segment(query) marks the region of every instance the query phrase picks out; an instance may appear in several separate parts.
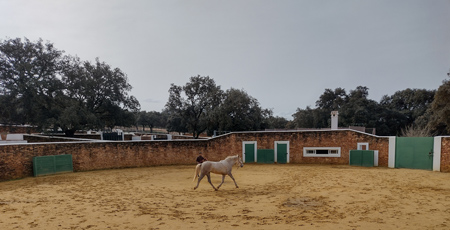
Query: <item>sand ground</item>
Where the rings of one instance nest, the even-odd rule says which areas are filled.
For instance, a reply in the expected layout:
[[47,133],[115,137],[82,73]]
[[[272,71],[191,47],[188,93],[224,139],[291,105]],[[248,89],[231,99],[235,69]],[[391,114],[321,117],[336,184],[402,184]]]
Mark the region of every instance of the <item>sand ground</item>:
[[[219,191],[214,191],[205,178],[197,190],[193,190],[194,165],[184,166],[169,166],[71,173],[10,181],[0,183],[0,229],[278,229],[450,229],[450,174],[420,170],[320,165],[276,165],[247,164],[241,169],[233,168],[233,173],[240,188],[236,188],[228,176]],[[213,184],[218,185],[221,179],[220,175],[212,175]]]

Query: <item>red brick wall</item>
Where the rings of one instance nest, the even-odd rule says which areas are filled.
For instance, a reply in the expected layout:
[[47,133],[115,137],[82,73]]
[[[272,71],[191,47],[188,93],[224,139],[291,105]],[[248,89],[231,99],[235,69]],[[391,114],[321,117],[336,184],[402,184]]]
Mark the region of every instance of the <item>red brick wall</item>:
[[4,134],[11,133],[36,133],[40,132],[34,127],[22,126],[16,126],[0,125],[0,133],[6,133]]
[[[56,135],[24,135],[24,140],[28,140],[28,143],[47,142],[65,142],[80,141],[80,139],[84,139],[101,140],[101,135],[99,134],[75,134],[73,138],[69,137],[67,137],[63,134],[60,134]],[[124,139],[127,140],[132,140],[132,134],[124,134]]]
[[[249,133],[236,133],[231,135],[231,140],[226,142],[231,144],[222,144],[223,148],[219,148],[218,151],[225,151],[242,154],[242,141],[257,141],[257,149],[274,149],[274,141],[289,141],[290,163],[313,164],[349,164],[349,151],[357,148],[357,143],[364,142],[369,143],[369,150],[379,150],[379,166],[387,167],[388,163],[389,138],[385,137],[376,137],[357,132],[344,130],[346,131],[320,131],[292,132],[271,132]],[[303,157],[303,147],[341,147],[341,157]]]
[[450,137],[442,137],[441,142],[442,140],[441,147],[441,161],[440,166],[441,172],[450,172]]
[[53,136],[35,135],[23,135],[23,139],[27,141],[29,143],[51,142],[67,142],[80,141],[80,139],[72,138],[68,138],[61,135],[57,136]]
[[35,144],[13,145],[0,145],[0,181],[21,178],[33,175],[32,166],[32,160],[34,156],[72,154],[74,167],[74,171],[82,171],[117,168],[139,167],[180,164],[193,164],[198,151],[206,148],[207,141],[163,141],[157,142],[147,141],[131,142],[105,142],[71,143],[55,143]]
[[[32,166],[32,160],[34,156],[72,154],[74,166],[74,171],[82,171],[117,168],[154,166],[158,165],[195,164],[195,159],[200,151],[210,160],[215,161],[223,159],[227,156],[238,154],[242,157],[242,141],[257,141],[257,149],[274,149],[274,141],[289,141],[290,153],[290,163],[313,164],[349,164],[349,151],[357,148],[357,142],[368,142],[370,150],[379,150],[379,166],[388,167],[388,149],[389,141],[387,137],[377,137],[349,130],[340,130],[338,131],[303,131],[281,132],[252,132],[234,133],[207,140],[143,141],[105,142],[49,143],[40,143],[17,145],[0,145],[0,181],[21,178],[33,175]],[[341,147],[341,157],[303,157],[303,147]],[[446,139],[447,146],[449,145],[450,139]]]

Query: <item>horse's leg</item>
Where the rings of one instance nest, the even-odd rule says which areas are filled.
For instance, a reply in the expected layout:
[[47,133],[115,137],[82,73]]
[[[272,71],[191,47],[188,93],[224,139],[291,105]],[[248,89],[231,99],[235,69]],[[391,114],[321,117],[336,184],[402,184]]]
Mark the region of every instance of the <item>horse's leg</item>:
[[202,172],[198,178],[198,182],[196,186],[195,185],[194,190],[198,188],[200,182],[203,178],[205,176]]
[[197,164],[195,171],[195,173],[193,181],[199,177],[199,173],[201,170],[201,164]]
[[223,174],[222,177],[222,183],[216,188],[219,189],[224,182],[225,176],[227,175]]
[[208,174],[206,174],[208,181],[214,189],[216,191],[219,189],[215,188],[211,181],[210,174],[209,172]]
[[235,184],[236,188],[239,188],[232,174],[231,173],[231,172],[227,174],[231,177]]

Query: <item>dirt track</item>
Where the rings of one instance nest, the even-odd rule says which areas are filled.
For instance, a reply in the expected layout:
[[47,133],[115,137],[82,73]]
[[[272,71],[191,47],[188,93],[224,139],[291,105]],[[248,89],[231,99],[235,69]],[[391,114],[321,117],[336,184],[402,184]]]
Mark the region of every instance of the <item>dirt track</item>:
[[[214,191],[205,178],[197,190],[193,190],[194,165],[188,166],[175,166],[84,172],[25,179],[0,183],[0,229],[278,229],[450,229],[450,174],[418,170],[378,168],[365,168],[345,166],[299,165],[258,165],[246,164],[242,169],[233,168],[233,173],[240,188],[236,189],[231,179],[227,177],[224,184],[219,191]],[[221,179],[220,175],[212,175],[213,183],[218,186]]]

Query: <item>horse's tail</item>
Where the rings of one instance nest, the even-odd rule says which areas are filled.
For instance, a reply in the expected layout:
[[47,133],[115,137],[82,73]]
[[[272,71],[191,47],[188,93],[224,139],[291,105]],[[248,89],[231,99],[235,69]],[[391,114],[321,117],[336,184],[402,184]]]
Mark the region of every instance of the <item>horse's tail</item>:
[[197,178],[199,174],[201,168],[201,164],[197,164],[195,171],[195,173],[193,181],[195,181]]

